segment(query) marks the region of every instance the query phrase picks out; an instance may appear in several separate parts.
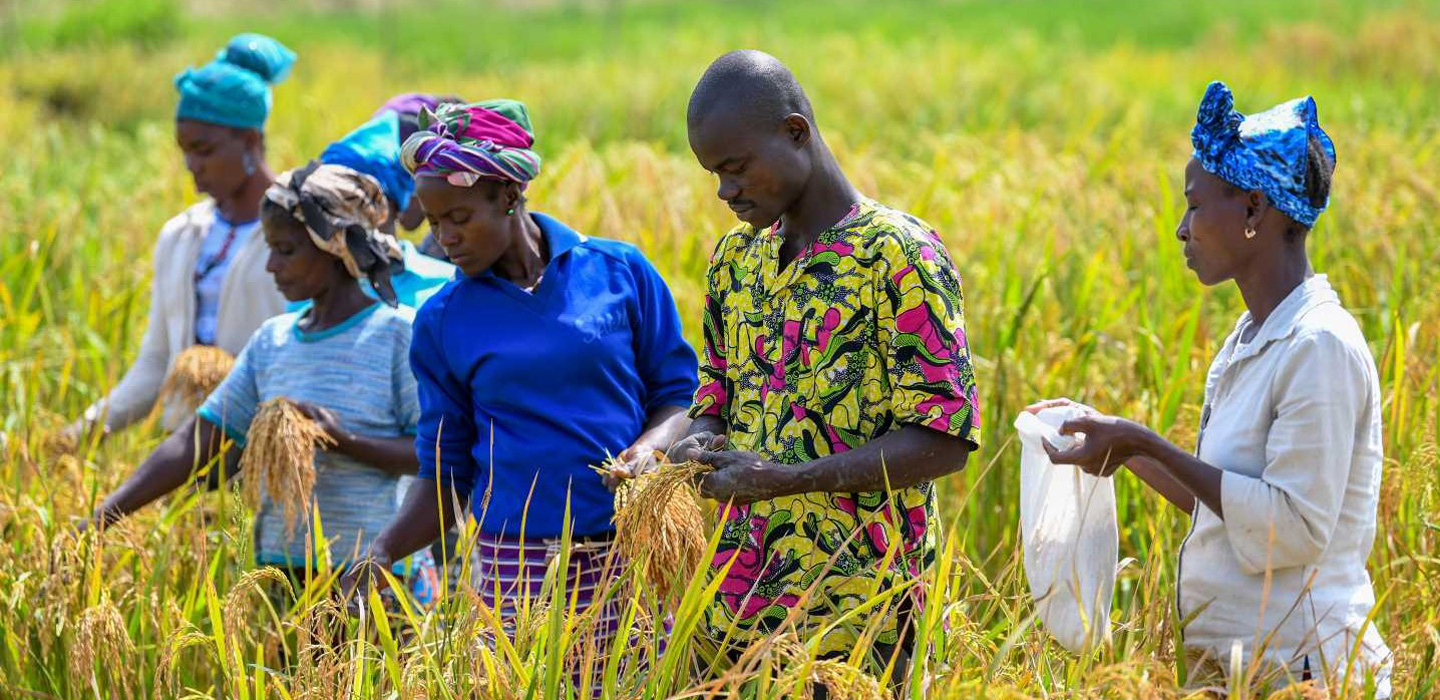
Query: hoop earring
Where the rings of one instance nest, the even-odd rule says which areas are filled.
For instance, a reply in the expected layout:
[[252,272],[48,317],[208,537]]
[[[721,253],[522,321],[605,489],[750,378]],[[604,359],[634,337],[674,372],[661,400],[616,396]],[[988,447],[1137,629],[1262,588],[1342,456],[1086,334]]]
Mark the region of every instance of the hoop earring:
[[1253,226],[1248,226],[1248,224],[1244,232],[1246,239],[1253,239],[1258,233]]

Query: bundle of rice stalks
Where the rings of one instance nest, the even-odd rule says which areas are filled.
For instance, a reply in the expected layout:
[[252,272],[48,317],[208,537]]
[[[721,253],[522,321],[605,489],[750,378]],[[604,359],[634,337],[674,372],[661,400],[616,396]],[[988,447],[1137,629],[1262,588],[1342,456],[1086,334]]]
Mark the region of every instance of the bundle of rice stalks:
[[124,620],[119,611],[110,601],[104,600],[98,605],[86,609],[77,621],[74,644],[69,651],[69,668],[72,683],[78,687],[91,687],[99,692],[97,675],[109,676],[112,691],[118,690],[121,696],[129,696],[127,664],[134,654],[135,648],[128,635]]
[[309,514],[316,475],[314,464],[316,449],[331,446],[336,443],[319,425],[304,415],[294,403],[284,398],[275,398],[261,405],[247,433],[247,443],[240,462],[240,472],[245,485],[245,496],[252,506],[259,506],[262,483],[271,501],[282,506],[286,523],[287,538],[293,536],[295,523],[300,516]]
[[178,401],[191,414],[200,407],[206,398],[225,378],[233,368],[235,360],[231,355],[222,349],[213,346],[195,345],[182,352],[177,358],[161,389],[160,398],[162,402]]
[[637,566],[663,598],[668,596],[674,586],[690,579],[701,562],[708,545],[706,513],[694,484],[696,476],[712,470],[710,466],[692,462],[678,465],[662,463],[660,467],[639,477],[622,481],[615,493],[616,512],[614,520],[617,530],[615,545],[620,553]]
[[811,659],[794,633],[786,633],[773,640],[772,652],[783,671],[779,676],[783,687],[803,679],[804,690],[802,696],[806,700],[813,698],[816,687],[824,687],[828,698],[835,700],[890,700],[892,696],[889,690],[882,687],[877,679],[854,665],[839,659]]

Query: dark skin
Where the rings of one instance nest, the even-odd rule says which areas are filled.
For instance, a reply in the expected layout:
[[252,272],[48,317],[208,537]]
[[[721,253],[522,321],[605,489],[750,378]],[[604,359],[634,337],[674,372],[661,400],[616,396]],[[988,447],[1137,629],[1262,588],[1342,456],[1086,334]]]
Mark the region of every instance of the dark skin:
[[[423,206],[437,242],[466,276],[475,277],[487,272],[530,292],[540,285],[551,254],[542,231],[527,212],[521,187],[516,183],[482,180],[471,187],[459,187],[439,177],[417,177],[416,196]],[[456,522],[457,514],[464,512],[462,497],[439,493],[436,480],[422,480],[408,491],[405,501],[387,528],[374,541],[367,556],[350,569],[341,581],[347,591],[361,590],[377,582],[384,588],[383,572],[397,560],[430,544]],[[623,474],[638,473],[653,464],[652,453],[666,450],[683,435],[690,422],[683,407],[661,407],[650,413],[639,437],[619,455],[617,470]]]
[[252,221],[258,218],[264,192],[275,179],[265,159],[263,135],[260,131],[212,124],[185,119],[176,121],[176,142],[182,153],[186,168],[191,174],[197,191],[212,197],[221,216],[232,222]]
[[[314,300],[312,308],[300,322],[302,331],[319,332],[341,323],[373,304],[338,259],[316,248],[303,227],[292,219],[267,216],[263,227],[270,253],[265,266],[288,301]],[[232,443],[225,447],[221,428],[205,419],[193,417],[168,438],[96,510],[89,521],[102,525],[111,524],[193,480],[195,469],[220,458],[228,475],[236,474],[243,450]],[[396,475],[414,475],[418,466],[411,438],[377,438],[357,435],[345,429],[329,409],[306,403],[296,403],[302,412],[319,424],[336,443],[329,449]]]
[[[1202,284],[1210,286],[1234,280],[1253,319],[1240,340],[1248,343],[1281,301],[1313,274],[1304,246],[1304,237],[1286,234],[1295,225],[1287,216],[1272,207],[1263,192],[1239,190],[1206,171],[1192,158],[1185,171],[1187,209],[1176,231],[1188,264]],[[1123,465],[1180,509],[1192,514],[1196,500],[1224,520],[1221,490],[1223,470],[1206,463],[1134,421],[1093,413],[1067,422],[1059,432],[1069,435],[1084,433],[1084,443],[1070,450],[1060,451],[1045,445],[1054,463],[1074,464],[1090,474],[1109,476]],[[1046,407],[1070,404],[1067,398],[1039,403],[1027,409],[1033,412]]]
[[[778,233],[783,236],[779,263],[783,269],[826,230],[842,220],[862,197],[848,180],[808,117],[794,112],[771,120],[746,113],[733,102],[720,101],[715,107],[689,120],[689,142],[699,164],[718,178],[717,196],[729,205],[741,221],[761,229],[779,223]],[[849,451],[798,464],[780,465],[752,452],[725,449],[729,425],[715,417],[703,417],[693,422],[686,436],[669,451],[669,460],[679,462],[692,460],[715,467],[699,481],[700,492],[709,499],[740,504],[809,492],[851,492],[906,488],[962,470],[972,449],[965,440],[917,425],[907,425]]]

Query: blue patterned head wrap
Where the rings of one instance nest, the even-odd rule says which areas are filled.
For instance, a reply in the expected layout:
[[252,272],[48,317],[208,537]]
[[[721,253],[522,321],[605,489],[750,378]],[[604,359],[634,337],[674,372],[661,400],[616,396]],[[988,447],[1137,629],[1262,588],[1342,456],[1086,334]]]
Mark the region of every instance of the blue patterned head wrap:
[[400,211],[404,211],[409,203],[415,187],[413,178],[401,163],[399,115],[393,111],[385,110],[326,148],[319,157],[322,163],[346,166],[354,170],[371,176],[378,181],[385,195]]
[[271,109],[272,98],[270,85],[285,79],[297,55],[275,39],[255,33],[244,33],[233,37],[211,62],[199,68],[188,68],[176,75],[175,84],[180,96],[175,118],[241,128],[262,129]]
[[1296,98],[1260,113],[1247,116],[1235,111],[1233,94],[1222,81],[1211,82],[1200,105],[1192,137],[1194,156],[1205,170],[1243,190],[1263,192],[1274,207],[1305,227],[1311,228],[1329,201],[1314,207],[1307,195],[1306,176],[1309,163],[1309,142],[1315,138],[1333,165],[1335,158],[1334,144],[1318,123],[1316,103],[1312,97]]

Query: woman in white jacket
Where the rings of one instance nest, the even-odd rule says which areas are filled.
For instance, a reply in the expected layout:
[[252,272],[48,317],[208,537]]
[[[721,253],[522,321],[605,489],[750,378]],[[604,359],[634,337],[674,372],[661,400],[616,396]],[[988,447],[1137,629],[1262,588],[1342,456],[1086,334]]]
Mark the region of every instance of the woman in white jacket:
[[[192,206],[166,223],[153,250],[153,274],[148,322],[137,357],[118,385],[69,426],[67,433],[74,440],[90,431],[116,432],[148,415],[156,402],[164,379],[180,353],[195,344],[213,345],[235,356],[263,321],[284,311],[285,300],[265,270],[266,244],[258,233],[261,199],[275,178],[265,159],[263,128],[271,107],[271,85],[285,77],[296,55],[271,37],[244,33],[233,38],[208,65],[182,71],[174,80],[180,95],[176,113],[176,139],[197,190],[210,198]],[[190,417],[177,405],[166,405],[162,422],[168,433]]]
[[1188,264],[1203,285],[1235,281],[1247,308],[1208,371],[1197,450],[1193,455],[1134,422],[1094,413],[1068,422],[1060,432],[1085,435],[1082,445],[1060,453],[1047,445],[1054,462],[1076,464],[1089,473],[1109,475],[1122,465],[1192,517],[1192,527],[1180,553],[1176,599],[1184,656],[1193,685],[1223,685],[1234,663],[1242,664],[1251,684],[1274,687],[1298,680],[1332,688],[1348,683],[1372,688],[1376,698],[1389,698],[1392,657],[1374,624],[1375,594],[1365,566],[1374,540],[1383,455],[1380,384],[1374,361],[1361,330],[1324,277],[1313,272],[1304,246],[1307,234],[1327,204],[1336,150],[1319,125],[1313,98],[1300,98],[1248,117],[1235,111],[1230,90],[1216,81],[1206,92],[1192,136],[1195,152],[1185,171],[1186,211],[1176,232]]

